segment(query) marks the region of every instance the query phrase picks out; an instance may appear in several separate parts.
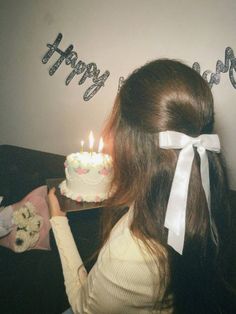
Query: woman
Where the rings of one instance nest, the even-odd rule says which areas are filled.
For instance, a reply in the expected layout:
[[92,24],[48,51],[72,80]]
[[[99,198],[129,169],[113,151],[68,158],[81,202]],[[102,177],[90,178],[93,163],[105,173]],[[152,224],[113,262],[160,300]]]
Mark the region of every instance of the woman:
[[103,220],[103,244],[96,263],[88,276],[76,248],[64,214],[60,209],[53,190],[49,194],[49,198],[52,217],[51,221],[60,254],[68,297],[74,313],[225,313],[230,313],[231,307],[234,311],[233,291],[226,287],[223,274],[228,264],[222,258],[226,250],[226,245],[230,230],[230,210],[228,205],[226,176],[220,153],[220,146],[218,136],[213,134],[214,115],[213,98],[207,83],[196,71],[177,61],[164,59],[151,62],[133,72],[123,85],[116,100],[104,133],[111,146],[114,168],[114,174],[111,186],[111,197],[107,202]]

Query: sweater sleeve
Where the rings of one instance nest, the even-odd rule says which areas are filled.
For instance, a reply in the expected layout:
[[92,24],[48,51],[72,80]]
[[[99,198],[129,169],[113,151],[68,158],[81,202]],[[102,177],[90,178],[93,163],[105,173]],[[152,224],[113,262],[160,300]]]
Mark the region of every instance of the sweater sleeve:
[[76,246],[66,217],[53,217],[51,220],[52,227],[58,247],[62,265],[67,295],[74,314],[78,313],[85,314],[103,314],[107,313],[111,314],[120,313],[150,313],[153,306],[153,273],[149,271],[152,264],[145,262],[139,249],[127,231],[120,236],[112,240],[100,253],[97,261],[88,275],[87,274]]
[[50,219],[51,224],[53,232],[55,237],[56,243],[58,248],[61,261],[67,295],[70,303],[75,313],[83,313],[77,311],[76,306],[76,301],[77,295],[79,290],[86,281],[87,277],[87,273],[79,253],[76,246],[74,239],[69,226],[67,217],[61,216],[55,216]]

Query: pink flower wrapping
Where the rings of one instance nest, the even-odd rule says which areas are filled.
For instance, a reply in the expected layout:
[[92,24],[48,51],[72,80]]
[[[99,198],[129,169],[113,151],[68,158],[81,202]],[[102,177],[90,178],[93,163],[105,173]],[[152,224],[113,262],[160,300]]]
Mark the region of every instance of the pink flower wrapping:
[[[28,202],[32,204],[35,209],[35,213],[41,216],[43,221],[42,225],[39,231],[39,238],[33,247],[29,247],[27,250],[31,249],[35,249],[50,250],[49,229],[50,231],[51,225],[49,219],[49,213],[47,201],[47,186],[42,186],[37,188],[24,197],[22,200],[12,205],[14,211],[15,211],[22,207]],[[17,232],[17,227],[15,224],[13,229],[7,236],[0,238],[0,245],[4,246],[14,251],[15,251],[15,244]]]

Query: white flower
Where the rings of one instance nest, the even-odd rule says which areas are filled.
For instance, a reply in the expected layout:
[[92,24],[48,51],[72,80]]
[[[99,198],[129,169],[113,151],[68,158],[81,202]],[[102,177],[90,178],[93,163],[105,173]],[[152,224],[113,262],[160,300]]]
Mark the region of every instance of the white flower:
[[39,231],[43,224],[43,219],[40,215],[36,215],[35,208],[32,203],[28,202],[27,202],[20,208],[13,213],[13,221],[17,227],[16,236],[14,246],[16,252],[22,252],[35,245],[39,239]]
[[28,222],[28,217],[27,219],[25,215],[22,211],[18,210],[15,210],[17,211],[13,212],[13,223],[19,227],[20,228],[24,228],[26,227]]
[[39,232],[40,229],[43,223],[43,218],[41,216],[37,215],[34,216],[29,218],[27,224],[26,229],[28,230],[26,231],[32,232],[30,231],[35,232]]
[[39,239],[39,232],[29,232],[30,238],[30,247],[34,247]]
[[30,238],[29,233],[23,230],[17,230],[16,235],[14,246],[16,252],[23,252],[29,248],[30,244]]
[[28,225],[28,221],[31,217],[35,216],[35,209],[32,203],[28,202],[21,207],[13,213],[13,220],[14,224],[16,224],[20,229],[24,228]]
[[28,203],[25,203],[24,208],[25,206],[28,210],[31,216],[35,214],[35,209],[34,205],[30,202],[26,202]]
[[18,212],[23,216],[25,216],[23,217],[27,219],[31,216],[31,212],[27,205],[25,203],[23,206],[18,209]]

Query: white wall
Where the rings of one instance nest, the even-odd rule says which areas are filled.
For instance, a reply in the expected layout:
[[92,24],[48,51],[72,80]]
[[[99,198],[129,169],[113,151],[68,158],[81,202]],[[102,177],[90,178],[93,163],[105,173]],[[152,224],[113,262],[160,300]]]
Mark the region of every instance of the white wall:
[[[223,61],[226,46],[232,47],[236,56],[235,30],[236,26],[236,0],[200,0],[196,1],[154,0],[40,0],[0,0],[0,100],[0,144],[9,144],[63,154],[78,151],[81,138],[87,139],[89,131],[92,128],[97,139],[105,118],[112,106],[117,90],[119,77],[128,75],[133,69],[149,60],[161,57],[179,58],[191,66],[195,61],[200,63],[202,70],[211,69],[214,73],[218,58]],[[91,100],[86,102],[83,99],[83,93],[91,84],[91,80],[80,86],[76,84],[82,75],[77,76],[67,87],[64,81],[72,69],[63,63],[53,76],[49,76],[48,70],[60,56],[55,53],[46,65],[40,62],[47,50],[46,43],[53,43],[59,32],[64,35],[59,47],[64,50],[72,43],[80,59],[86,63],[95,62],[102,73],[106,70],[110,70],[110,75],[105,84]],[[216,128],[221,137],[229,171],[231,187],[236,189],[236,147],[234,138],[236,131],[236,91],[231,84],[228,73],[221,74],[221,83],[212,87],[216,105]]]

